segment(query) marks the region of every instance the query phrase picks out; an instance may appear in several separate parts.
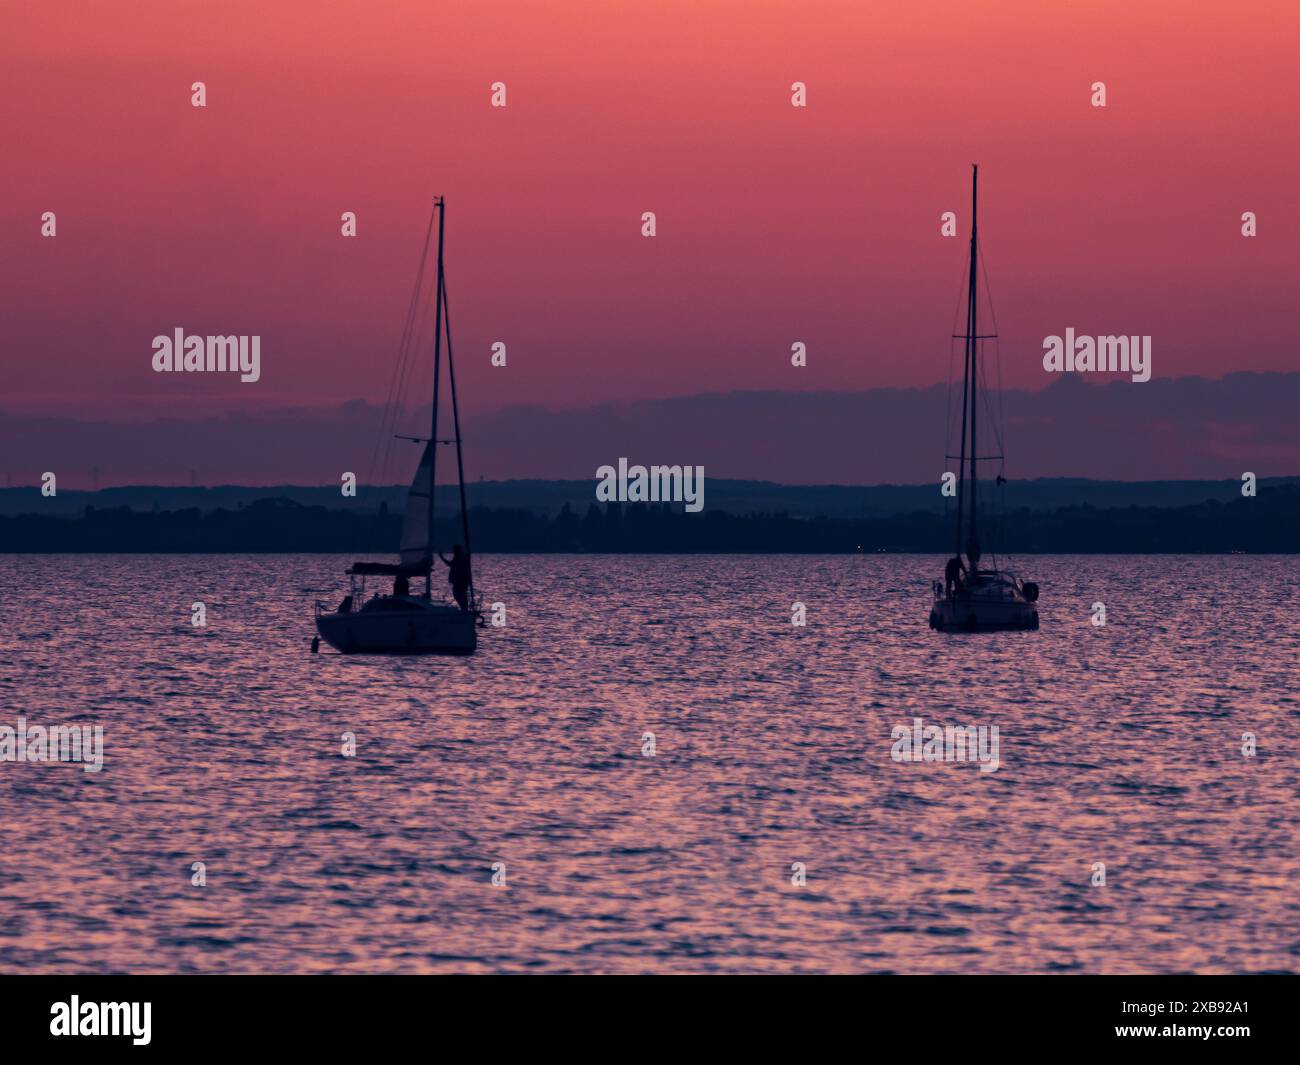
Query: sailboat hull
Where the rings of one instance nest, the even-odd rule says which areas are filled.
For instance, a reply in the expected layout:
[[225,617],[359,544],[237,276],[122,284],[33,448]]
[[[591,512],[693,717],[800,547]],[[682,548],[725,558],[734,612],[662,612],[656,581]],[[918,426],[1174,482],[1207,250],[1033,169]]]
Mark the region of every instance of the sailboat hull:
[[1039,626],[1038,612],[1034,605],[1026,602],[992,602],[958,598],[938,600],[932,608],[929,619],[930,627],[939,631],[954,632],[1023,630],[1036,630]]
[[1008,573],[982,570],[972,585],[959,587],[953,595],[946,594],[942,582],[935,582],[935,593],[929,620],[931,629],[949,632],[1036,630],[1040,626],[1036,605],[1037,585],[1022,584]]
[[317,616],[316,625],[321,638],[341,653],[470,655],[475,652],[477,644],[477,615],[442,604],[432,604],[405,597],[376,597],[358,611],[323,613]]

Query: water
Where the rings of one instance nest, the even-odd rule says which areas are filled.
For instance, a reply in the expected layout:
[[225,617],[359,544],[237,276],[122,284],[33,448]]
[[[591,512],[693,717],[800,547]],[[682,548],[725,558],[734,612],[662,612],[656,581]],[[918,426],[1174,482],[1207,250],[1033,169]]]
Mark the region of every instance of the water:
[[[308,653],[313,599],[341,597],[344,559],[324,556],[0,556],[0,725],[96,722],[105,728],[104,768],[0,762],[0,970],[79,972],[557,971],[1234,972],[1300,969],[1296,799],[1300,588],[1291,557],[1032,557],[1023,567],[1044,589],[1040,632],[942,636],[927,629],[928,589],[943,560],[932,557],[490,557],[479,560],[480,590],[507,605],[507,628],[486,630],[473,659],[367,658]],[[999,726],[1000,767],[891,760],[891,729],[917,716],[932,724]],[[793,601],[808,604],[807,627],[790,626]],[[189,624],[194,601],[207,604],[207,628]],[[1242,733],[1258,736],[1258,756],[1241,756]],[[1105,602],[1108,625],[1090,624],[1093,602]],[[356,735],[357,757],[341,756],[342,733]],[[206,863],[206,887],[191,884],[193,862]],[[794,862],[806,863],[807,886],[791,885]],[[1091,886],[1095,862],[1105,863],[1106,886]],[[505,863],[506,886],[491,884],[495,862]]]

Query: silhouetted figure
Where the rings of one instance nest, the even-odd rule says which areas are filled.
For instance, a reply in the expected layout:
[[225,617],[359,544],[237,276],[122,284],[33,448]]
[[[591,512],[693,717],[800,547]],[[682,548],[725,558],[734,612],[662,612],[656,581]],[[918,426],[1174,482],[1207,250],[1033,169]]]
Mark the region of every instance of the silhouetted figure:
[[962,574],[965,568],[959,554],[947,561],[945,568],[945,584],[947,597],[952,597],[955,588],[959,593],[962,589]]
[[469,607],[468,593],[470,582],[470,561],[461,544],[455,544],[452,557],[448,559],[439,552],[439,557],[449,568],[449,575],[448,579],[452,589],[453,597],[462,611],[468,611]]
[[979,544],[977,540],[972,540],[968,547],[967,553],[969,562],[969,566],[967,572],[969,577],[973,582],[978,572],[979,562],[982,557]]
[[393,589],[393,596],[408,596],[410,591],[409,580],[405,575],[398,575],[395,579]]

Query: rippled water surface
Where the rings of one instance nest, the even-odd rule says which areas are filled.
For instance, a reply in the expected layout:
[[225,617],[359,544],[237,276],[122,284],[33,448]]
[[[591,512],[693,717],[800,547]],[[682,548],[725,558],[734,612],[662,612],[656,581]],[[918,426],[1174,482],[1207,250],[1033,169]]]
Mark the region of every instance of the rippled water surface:
[[[1300,971],[1298,787],[1300,586],[1294,558],[1032,557],[1021,567],[1044,588],[1038,633],[935,635],[925,623],[938,557],[482,557],[480,590],[506,606],[507,627],[485,630],[473,659],[350,657],[308,651],[315,598],[339,599],[346,559],[325,556],[0,556],[0,724],[102,724],[105,766],[97,775],[72,765],[0,762],[0,970],[188,972],[667,971]],[[1000,767],[891,760],[891,730],[919,716],[925,723],[999,726]],[[191,603],[207,604],[207,628],[191,626]],[[807,626],[790,625],[793,602],[807,604]],[[1105,602],[1106,627],[1090,624],[1093,602]],[[1244,732],[1257,736],[1258,756],[1242,757]],[[341,756],[343,733],[356,735],[356,758]],[[193,862],[206,863],[206,887],[191,884]],[[792,863],[805,863],[807,886],[792,885]],[[504,863],[506,886],[493,886],[493,863]]]

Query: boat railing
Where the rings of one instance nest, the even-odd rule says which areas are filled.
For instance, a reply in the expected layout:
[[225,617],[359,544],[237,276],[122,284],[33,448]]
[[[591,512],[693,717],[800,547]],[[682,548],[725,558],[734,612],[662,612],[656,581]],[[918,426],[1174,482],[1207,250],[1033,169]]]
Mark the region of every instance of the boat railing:
[[314,612],[317,619],[324,614],[351,613],[355,600],[352,595],[347,595],[338,605],[334,606],[325,601],[319,599],[315,600]]

